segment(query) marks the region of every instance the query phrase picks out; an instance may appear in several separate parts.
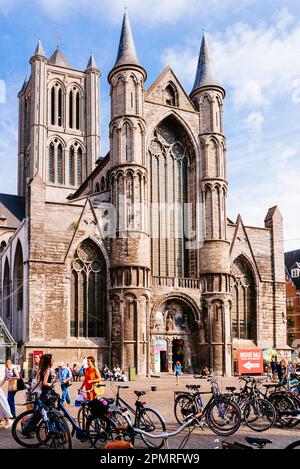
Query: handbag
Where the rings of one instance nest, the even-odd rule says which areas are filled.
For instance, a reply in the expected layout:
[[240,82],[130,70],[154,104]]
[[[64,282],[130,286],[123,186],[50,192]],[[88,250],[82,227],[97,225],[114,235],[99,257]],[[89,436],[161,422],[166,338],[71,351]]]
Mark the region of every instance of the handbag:
[[11,392],[17,392],[17,379],[9,379],[8,387],[8,391]]

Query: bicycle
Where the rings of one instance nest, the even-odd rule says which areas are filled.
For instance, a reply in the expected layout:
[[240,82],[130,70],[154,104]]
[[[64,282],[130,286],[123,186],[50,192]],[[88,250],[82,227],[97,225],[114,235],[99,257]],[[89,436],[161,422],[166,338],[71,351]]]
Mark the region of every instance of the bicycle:
[[[213,432],[219,435],[226,436],[232,435],[239,429],[241,422],[241,414],[239,406],[229,397],[221,394],[217,381],[214,375],[212,373],[206,380],[211,383],[211,392],[200,392],[201,385],[189,385],[185,386],[192,392],[186,391],[176,391],[174,394],[174,411],[175,417],[178,423],[181,424],[185,421],[186,417],[191,414],[196,415],[196,414],[201,415],[201,419],[205,419],[208,426]],[[205,406],[202,397],[203,394],[211,394],[211,397]]]
[[231,399],[240,407],[243,420],[249,428],[255,431],[260,432],[266,431],[274,425],[277,417],[276,411],[273,405],[269,400],[265,399],[263,393],[258,388],[258,382],[255,378],[247,376],[243,376],[239,378],[246,383],[239,393],[235,393],[237,387],[226,387],[226,390],[230,391],[229,398]]
[[54,397],[50,396],[47,400],[47,404],[39,398],[39,393],[32,390],[31,384],[27,392],[26,406],[30,405],[32,408],[27,410],[19,415],[14,421],[12,427],[12,435],[15,441],[20,445],[26,448],[37,448],[47,444],[50,448],[62,449],[72,449],[72,444],[70,430],[62,412],[59,411],[53,407],[53,401]]
[[[122,410],[122,414],[126,413],[130,419],[131,422],[134,421],[133,426],[140,429],[149,434],[157,430],[162,432],[166,431],[166,427],[164,419],[158,411],[149,407],[145,407],[146,403],[139,399],[147,393],[143,391],[134,391],[134,393],[137,397],[134,408],[127,403],[124,399],[120,397],[120,389],[129,389],[129,386],[113,385],[112,386],[116,394],[115,405],[122,409],[122,405],[126,408]],[[146,446],[150,448],[157,449],[161,448],[163,444],[163,439],[157,443],[149,439],[142,433],[141,437]],[[118,388],[116,392],[114,388]]]

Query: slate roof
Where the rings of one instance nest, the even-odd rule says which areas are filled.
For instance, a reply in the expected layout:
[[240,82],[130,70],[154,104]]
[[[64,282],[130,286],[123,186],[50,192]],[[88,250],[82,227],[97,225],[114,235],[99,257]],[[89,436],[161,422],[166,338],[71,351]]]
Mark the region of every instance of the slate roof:
[[0,217],[6,217],[6,224],[3,226],[10,228],[18,228],[18,227],[25,217],[25,198],[21,196],[12,195],[8,194],[0,194]]
[[300,266],[300,249],[298,250],[297,250],[285,253],[285,263],[286,271],[289,277],[292,281],[298,290],[300,291],[300,277],[298,278],[292,278],[291,275],[291,271],[294,266],[295,268],[295,264],[299,263],[299,268]]
[[135,46],[131,28],[129,18],[126,10],[125,12],[122,27],[117,58],[114,67],[126,64],[135,65],[139,65]]
[[48,62],[49,64],[58,66],[66,68],[71,68],[71,66],[68,61],[67,61],[63,55],[59,46],[58,45],[56,50],[50,58]]
[[195,81],[192,92],[202,87],[209,86],[220,86],[218,81],[216,77],[213,60],[211,56],[210,52],[208,48],[207,39],[205,33],[203,35],[200,51]]

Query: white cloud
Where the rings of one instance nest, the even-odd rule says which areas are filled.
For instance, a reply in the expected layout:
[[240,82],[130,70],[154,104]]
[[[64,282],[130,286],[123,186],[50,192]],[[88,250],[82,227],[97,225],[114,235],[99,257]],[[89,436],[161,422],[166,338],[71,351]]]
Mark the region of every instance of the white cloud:
[[261,134],[263,122],[264,122],[264,117],[262,113],[258,111],[257,112],[253,112],[250,114],[248,116],[244,121],[245,124],[251,136],[256,137],[257,137]]
[[[295,59],[299,56],[300,32],[300,23],[288,28],[292,23],[292,17],[285,8],[277,23],[269,28],[265,23],[261,23],[254,27],[244,23],[237,23],[230,27],[223,33],[208,36],[210,47],[219,79],[229,90],[237,108],[256,109],[269,106],[275,98],[286,96],[293,101],[300,97],[300,61]],[[200,38],[192,38],[188,46],[168,48],[162,51],[161,58],[164,65],[169,64],[183,81],[191,87],[195,75]]]
[[120,21],[120,18],[124,11],[125,3],[128,8],[130,16],[141,22],[147,26],[151,26],[163,23],[170,24],[177,23],[180,19],[191,17],[198,14],[204,16],[210,16],[213,10],[215,16],[221,15],[224,10],[229,9],[233,11],[250,4],[256,3],[259,0],[240,0],[237,5],[236,0],[210,0],[210,5],[208,10],[206,0],[103,0],[95,0],[92,2],[89,0],[32,0],[35,5],[39,6],[45,14],[52,18],[56,19],[69,17],[73,14],[83,14],[89,16],[101,15],[110,21]]

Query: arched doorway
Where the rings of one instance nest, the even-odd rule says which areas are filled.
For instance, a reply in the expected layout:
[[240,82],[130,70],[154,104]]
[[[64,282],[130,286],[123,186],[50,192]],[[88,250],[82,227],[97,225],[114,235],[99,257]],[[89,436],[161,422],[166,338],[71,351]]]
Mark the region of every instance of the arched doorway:
[[174,297],[166,300],[156,305],[155,306],[152,313],[150,326],[151,340],[151,368],[153,372],[173,372],[176,361],[180,362],[184,372],[192,372],[198,368],[197,359],[199,348],[199,326],[196,317],[196,313],[191,304],[183,299]]

